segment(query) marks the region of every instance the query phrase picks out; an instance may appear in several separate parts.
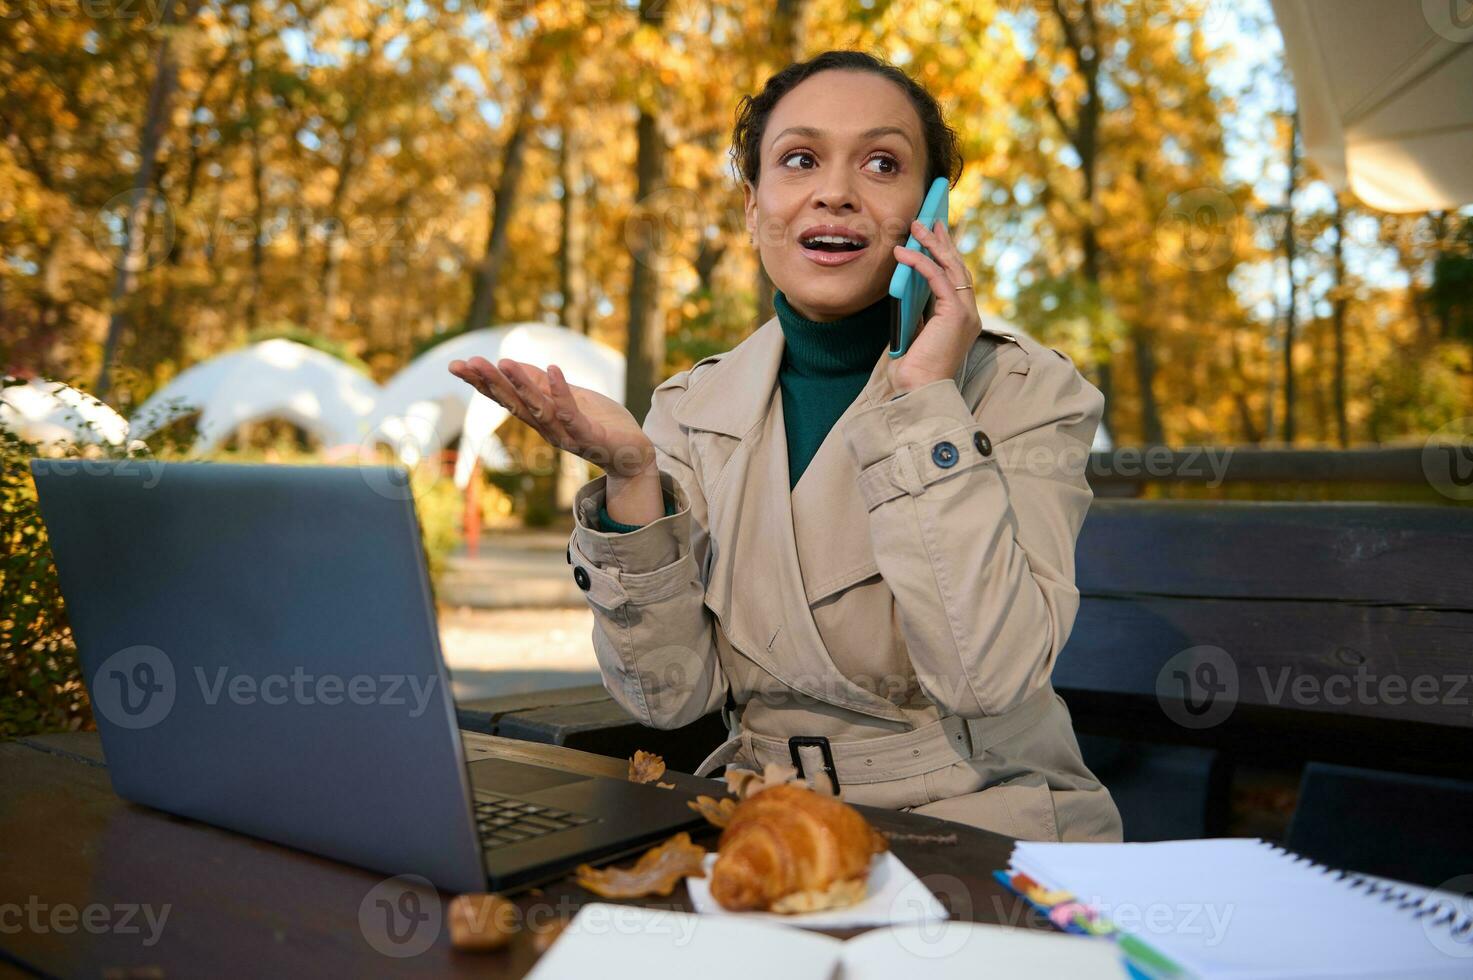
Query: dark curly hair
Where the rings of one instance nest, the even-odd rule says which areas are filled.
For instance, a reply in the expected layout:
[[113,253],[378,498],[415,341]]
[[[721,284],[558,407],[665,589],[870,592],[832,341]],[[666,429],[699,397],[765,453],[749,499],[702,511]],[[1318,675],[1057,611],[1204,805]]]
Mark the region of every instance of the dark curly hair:
[[807,78],[821,71],[837,69],[872,73],[898,84],[909,98],[920,119],[926,150],[927,174],[924,186],[928,187],[938,177],[946,177],[954,188],[963,168],[959,139],[955,131],[945,122],[941,108],[934,96],[895,65],[858,50],[828,50],[804,62],[792,64],[770,77],[758,96],[744,95],[738,104],[730,154],[739,180],[744,179],[757,186],[760,172],[761,143],[770,114],[782,97]]

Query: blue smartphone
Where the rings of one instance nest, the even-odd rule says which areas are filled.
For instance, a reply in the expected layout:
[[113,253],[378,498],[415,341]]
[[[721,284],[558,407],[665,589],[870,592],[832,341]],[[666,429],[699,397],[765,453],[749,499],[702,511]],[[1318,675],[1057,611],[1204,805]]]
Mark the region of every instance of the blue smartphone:
[[[919,329],[921,316],[932,293],[925,277],[906,264],[898,262],[888,290],[891,297],[891,326],[889,356],[896,359],[906,352]],[[949,181],[944,177],[938,177],[930,187],[917,218],[926,228],[934,230],[937,220],[949,225],[948,208]],[[912,232],[905,246],[931,258],[931,253],[923,247]]]

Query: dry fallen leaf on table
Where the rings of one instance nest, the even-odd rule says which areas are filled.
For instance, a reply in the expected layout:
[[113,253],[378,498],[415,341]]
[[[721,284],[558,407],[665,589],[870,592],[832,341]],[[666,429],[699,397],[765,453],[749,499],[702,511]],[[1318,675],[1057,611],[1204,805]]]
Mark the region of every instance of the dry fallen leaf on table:
[[688,806],[706,818],[713,826],[724,829],[737,805],[737,801],[729,797],[718,799],[705,795],[700,795],[693,801],[687,801]]
[[665,773],[666,765],[661,756],[641,750],[637,750],[629,761],[628,778],[632,782],[647,783],[655,782]]
[[831,784],[826,780],[818,780],[819,786],[810,787],[805,779],[798,775],[798,770],[788,763],[769,762],[761,773],[748,769],[727,769],[724,775],[730,792],[739,799],[745,799],[763,790],[774,786],[792,783],[832,796]]
[[520,928],[520,912],[516,905],[498,894],[488,893],[467,893],[455,896],[450,902],[448,912],[449,930],[453,947],[461,950],[484,951],[497,949],[505,945]]
[[681,832],[647,851],[629,868],[612,867],[599,869],[585,863],[575,868],[576,884],[604,898],[639,898],[654,895],[669,896],[679,881],[686,877],[706,877],[703,866],[706,850],[692,842],[688,832]]

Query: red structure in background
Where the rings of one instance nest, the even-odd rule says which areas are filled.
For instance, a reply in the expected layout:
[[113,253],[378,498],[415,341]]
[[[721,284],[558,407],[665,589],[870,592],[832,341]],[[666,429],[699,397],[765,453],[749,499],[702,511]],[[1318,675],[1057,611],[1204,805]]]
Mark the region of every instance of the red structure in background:
[[[465,491],[462,518],[462,528],[466,554],[474,558],[478,553],[478,545],[482,526],[481,503],[481,481],[478,479],[481,463],[478,457],[473,464],[472,471]],[[442,474],[453,477],[457,458],[457,451],[449,450],[442,454]]]

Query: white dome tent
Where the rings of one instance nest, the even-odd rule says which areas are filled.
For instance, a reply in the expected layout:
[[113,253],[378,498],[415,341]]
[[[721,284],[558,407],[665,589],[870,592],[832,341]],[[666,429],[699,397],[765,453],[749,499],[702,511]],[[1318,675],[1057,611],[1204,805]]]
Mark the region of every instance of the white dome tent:
[[31,443],[123,446],[129,438],[129,423],[112,408],[91,395],[59,382],[36,378],[17,385],[7,376],[7,386],[0,390],[0,423],[21,438]]
[[185,414],[199,411],[198,438],[190,450],[195,453],[208,452],[243,425],[272,417],[290,421],[318,439],[326,451],[359,445],[367,431],[366,421],[372,414],[381,390],[373,381],[334,356],[285,338],[276,338],[194,364],[147,400],[133,416],[133,436],[142,440]]
[[450,338],[418,356],[389,382],[379,399],[371,427],[374,440],[392,444],[402,461],[411,466],[425,455],[449,444],[459,434],[463,451],[456,457],[455,484],[463,490],[469,482],[478,456],[489,468],[510,468],[513,462],[494,433],[509,415],[501,405],[479,394],[448,371],[450,361],[480,356],[494,363],[503,357],[540,365],[555,363],[562,369],[569,382],[623,402],[625,382],[625,357],[565,327],[529,322],[476,330]]

